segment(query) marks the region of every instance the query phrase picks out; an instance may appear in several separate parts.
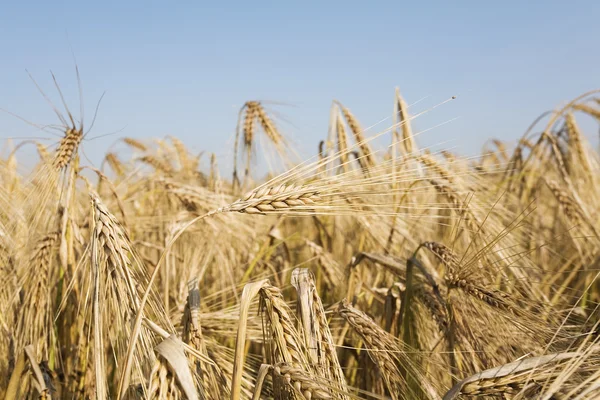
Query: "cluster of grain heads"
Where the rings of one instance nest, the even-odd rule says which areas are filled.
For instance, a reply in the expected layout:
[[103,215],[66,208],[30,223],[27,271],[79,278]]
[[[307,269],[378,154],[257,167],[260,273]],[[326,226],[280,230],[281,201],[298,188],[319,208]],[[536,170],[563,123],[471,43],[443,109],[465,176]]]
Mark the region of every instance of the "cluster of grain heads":
[[[16,145],[0,166],[0,394],[9,399],[69,398],[166,399],[354,399],[527,398],[598,399],[598,304],[600,292],[597,276],[600,247],[596,230],[599,209],[598,155],[593,151],[578,120],[581,112],[594,116],[598,102],[584,95],[549,116],[549,124],[538,136],[531,130],[516,146],[491,140],[490,149],[476,159],[466,159],[454,153],[419,150],[414,140],[408,106],[396,92],[393,127],[368,136],[347,108],[334,101],[328,140],[322,142],[320,158],[293,166],[240,196],[239,188],[255,185],[249,180],[228,182],[220,177],[214,153],[205,172],[198,156],[173,136],[151,142],[124,138],[104,156],[105,171],[81,165],[77,152],[85,134],[70,118],[61,120],[66,135],[53,156],[36,143],[41,160],[32,176],[23,176]],[[237,141],[250,178],[250,160],[266,161],[266,155],[253,153],[263,137],[271,145],[290,150],[261,103],[248,101],[240,114]],[[379,153],[375,139],[384,135],[392,147]]]
[[232,182],[235,188],[240,188],[240,182],[237,169],[239,138],[243,134],[243,141],[241,144],[245,160],[245,165],[244,180],[246,184],[250,176],[250,168],[257,141],[257,127],[261,127],[260,128],[276,151],[281,158],[285,160],[286,154],[286,144],[285,139],[268,115],[262,103],[258,101],[248,101],[240,109],[234,145],[234,154],[233,177]]
[[367,139],[364,135],[364,131],[361,126],[357,118],[353,115],[349,109],[338,102],[338,105],[344,118],[350,129],[354,137],[356,143],[362,154],[358,159],[362,160],[361,165],[367,170],[375,165],[376,162],[370,145]]
[[[272,286],[266,280],[246,285],[242,298],[236,348],[235,370],[240,377],[244,356],[243,352],[249,307],[253,298],[258,295],[260,299],[259,309],[264,313],[262,321],[264,336],[263,340],[267,361],[258,374],[254,397],[258,398],[262,390],[265,375],[270,372],[275,397],[279,399],[348,399],[348,393],[344,376],[339,363],[323,307],[318,296],[315,292],[314,283],[308,270],[296,269],[292,276],[292,284],[296,287],[298,294],[298,321],[294,318],[291,310],[284,300],[280,290]],[[239,399],[239,378],[235,374],[232,389],[232,399]]]
[[[424,396],[424,390],[436,393],[431,384],[418,370],[413,369],[406,354],[411,352],[398,339],[387,332],[363,312],[355,308],[345,300],[337,305],[335,310],[352,328],[365,343],[365,350],[377,367],[381,378],[385,382],[386,394],[394,399],[420,398]],[[414,381],[418,378],[421,387],[410,386],[409,381]]]
[[138,363],[145,354],[152,354],[152,335],[145,330],[139,345],[132,346],[127,340],[131,333],[131,323],[138,316],[153,315],[162,326],[170,325],[159,300],[152,294],[149,299],[150,312],[145,313],[142,307],[142,290],[147,287],[146,271],[130,241],[129,236],[123,227],[94,192],[90,194],[94,219],[91,241],[91,267],[93,275],[93,300],[94,354],[96,377],[96,389],[99,397],[104,398],[108,395],[106,378],[105,340],[110,337],[112,351],[120,361],[126,351],[136,351]]

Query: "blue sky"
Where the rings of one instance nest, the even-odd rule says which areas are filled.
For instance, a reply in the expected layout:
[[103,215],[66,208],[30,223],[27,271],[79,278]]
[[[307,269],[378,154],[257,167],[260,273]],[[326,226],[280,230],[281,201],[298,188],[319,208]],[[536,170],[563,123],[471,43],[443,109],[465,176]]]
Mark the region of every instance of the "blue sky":
[[[600,53],[596,42],[600,36],[600,2],[593,0],[568,3],[561,1],[352,2],[348,1],[260,2],[216,2],[159,2],[155,1],[99,2],[9,2],[0,7],[0,107],[41,124],[55,122],[54,116],[25,73],[26,68],[56,101],[49,70],[56,74],[73,110],[78,111],[77,90],[71,46],[82,74],[87,123],[91,120],[96,100],[106,91],[96,126],[90,137],[125,129],[114,135],[83,143],[85,152],[96,165],[104,152],[119,136],[146,137],[178,136],[195,151],[215,152],[224,170],[231,164],[231,141],[239,108],[245,100],[255,99],[286,103],[272,108],[291,122],[280,125],[306,156],[314,155],[318,142],[326,136],[330,102],[336,98],[349,107],[367,127],[391,115],[394,86],[399,86],[409,104],[426,98],[413,107],[418,111],[456,94],[458,99],[415,120],[416,129],[426,129],[452,118],[459,118],[426,134],[418,140],[425,145],[448,141],[466,155],[477,153],[487,138],[517,139],[537,115],[585,91],[600,87]],[[0,137],[51,136],[37,132],[13,117],[0,114]],[[377,126],[383,130],[389,120]]]

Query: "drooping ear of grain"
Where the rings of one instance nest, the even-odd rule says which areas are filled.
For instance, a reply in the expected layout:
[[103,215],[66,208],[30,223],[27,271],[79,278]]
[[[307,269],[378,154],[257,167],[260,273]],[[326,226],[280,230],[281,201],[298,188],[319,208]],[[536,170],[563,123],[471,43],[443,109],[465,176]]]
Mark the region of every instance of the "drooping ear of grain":
[[256,108],[256,112],[258,120],[263,130],[267,136],[272,142],[276,146],[280,144],[282,140],[282,136],[276,128],[274,124],[265,111],[261,104],[259,103]]
[[444,279],[448,288],[459,288],[466,294],[482,301],[493,307],[513,312],[514,310],[509,298],[508,294],[495,290],[485,288],[469,279],[465,274],[461,274],[458,258],[451,249],[441,243],[431,242],[424,242],[420,245],[429,250],[443,263],[446,268]]
[[389,396],[395,400],[400,399],[406,388],[406,384],[402,380],[399,368],[399,361],[398,357],[402,350],[397,344],[395,339],[381,328],[369,317],[349,304],[345,299],[337,307],[337,313],[349,323],[352,328],[356,331],[365,342],[367,346],[367,352],[373,361],[378,367],[386,386]]
[[600,121],[600,109],[598,108],[593,107],[587,104],[582,103],[578,103],[573,106],[573,109],[584,112],[585,113],[595,118],[599,121]]

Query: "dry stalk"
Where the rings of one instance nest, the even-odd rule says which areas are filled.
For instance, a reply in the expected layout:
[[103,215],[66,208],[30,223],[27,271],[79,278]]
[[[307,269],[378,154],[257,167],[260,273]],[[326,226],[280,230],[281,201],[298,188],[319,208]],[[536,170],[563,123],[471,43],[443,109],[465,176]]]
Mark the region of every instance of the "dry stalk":
[[313,276],[309,269],[296,269],[292,273],[292,284],[298,293],[297,310],[302,326],[306,345],[308,350],[309,360],[312,364],[318,366],[317,372],[336,388],[335,399],[348,399],[346,383],[337,355],[333,338],[330,330],[322,303],[316,289]]
[[[207,350],[205,341],[203,337],[200,319],[200,295],[197,278],[193,278],[188,284],[188,297],[183,317],[183,341],[199,351],[208,358],[210,358]],[[196,374],[200,379],[199,385],[210,399],[215,399],[224,396],[229,396],[228,387],[223,380],[223,373],[217,363],[209,364],[190,356],[190,362],[194,362],[196,366]]]

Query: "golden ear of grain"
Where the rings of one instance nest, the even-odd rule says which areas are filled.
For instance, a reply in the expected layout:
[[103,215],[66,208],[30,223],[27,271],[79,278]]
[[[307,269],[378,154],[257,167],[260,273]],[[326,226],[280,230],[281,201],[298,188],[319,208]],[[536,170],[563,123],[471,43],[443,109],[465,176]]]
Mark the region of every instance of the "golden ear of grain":
[[50,161],[50,155],[48,151],[47,147],[42,144],[38,142],[36,142],[36,148],[38,152],[38,154],[42,162],[48,162],[49,159]]
[[112,170],[116,173],[118,177],[122,177],[124,175],[125,171],[124,167],[121,161],[120,161],[115,153],[107,153],[105,157],[106,162],[108,163]]
[[372,319],[362,312],[356,309],[345,300],[344,300],[336,306],[336,312],[349,323],[352,328],[357,332],[367,345],[367,352],[369,356],[379,368],[391,397],[395,400],[399,399],[400,394],[404,392],[406,386],[401,377],[398,357],[402,351],[393,337],[375,323]]
[[61,141],[56,152],[54,162],[54,166],[58,171],[68,166],[72,159],[77,153],[79,146],[83,137],[83,134],[81,130],[73,128],[69,128],[65,133],[65,135]]
[[250,101],[245,104],[246,108],[246,112],[243,125],[244,140],[244,144],[246,148],[252,147],[255,135],[255,122],[258,115],[258,110],[260,106],[258,102]]
[[321,198],[318,191],[307,186],[286,185],[282,184],[274,187],[263,186],[246,194],[243,198],[226,207],[223,211],[232,211],[250,214],[264,214],[282,212],[290,212],[296,209],[307,210],[311,206],[321,201]]
[[482,230],[482,229],[475,216],[472,212],[468,204],[459,197],[459,194],[454,191],[451,186],[445,184],[435,179],[429,179],[431,185],[443,196],[447,199],[452,206],[451,209],[459,215],[464,223],[467,229],[472,232],[477,232]]
[[[91,242],[92,248],[92,269],[96,288],[94,296],[95,312],[94,337],[99,339],[95,344],[97,353],[104,348],[103,342],[106,329],[110,329],[114,341],[112,350],[119,360],[127,354],[129,345],[125,340],[131,336],[131,323],[139,313],[142,319],[146,315],[154,317],[162,326],[170,326],[169,321],[158,297],[151,288],[147,288],[148,284],[145,267],[140,261],[127,232],[114,216],[102,202],[96,193],[91,191],[90,195],[94,219]],[[140,363],[152,354],[151,332],[144,330],[138,345],[134,347],[131,353]],[[142,293],[144,289],[149,291],[148,301],[149,306],[147,311],[141,310]],[[128,388],[128,381],[122,385],[122,392]],[[115,315],[120,316],[115,321]]]
[[565,123],[569,141],[569,150],[571,162],[570,170],[574,172],[581,168],[584,175],[588,180],[592,173],[592,167],[587,152],[584,147],[583,141],[585,140],[583,135],[572,112],[567,112],[565,116]]
[[309,374],[303,369],[285,364],[279,364],[272,368],[275,391],[279,396],[276,398],[286,398],[291,394],[294,396],[292,398],[308,400],[317,399],[328,400],[334,398],[331,393],[326,381],[315,377]]
[[173,167],[168,161],[153,155],[146,155],[139,158],[139,162],[140,161],[153,167],[157,171],[162,172],[168,175],[173,173]]
[[460,268],[460,264],[458,256],[454,254],[452,250],[445,245],[441,243],[428,241],[421,243],[421,246],[427,249],[441,261],[446,268],[445,274],[450,280],[455,279]]
[[55,306],[52,287],[46,283],[57,281],[59,272],[55,262],[56,252],[58,248],[59,232],[52,232],[39,238],[33,250],[29,263],[29,269],[22,279],[21,285],[26,296],[23,300],[21,311],[18,317],[16,328],[16,334],[17,348],[22,348],[31,343],[40,343],[36,347],[41,354],[46,354],[51,343],[53,311]]
[[132,138],[126,137],[122,139],[124,143],[133,148],[142,152],[144,152],[148,151],[148,146],[146,146],[142,141]]
[[454,178],[451,173],[430,156],[426,155],[427,154],[424,154],[417,156],[417,159],[427,167],[429,171],[438,175],[445,180],[451,184],[455,182]]
[[560,188],[557,182],[553,180],[545,180],[546,184],[558,202],[566,217],[572,222],[577,225],[582,221],[582,212],[579,207],[575,201],[567,192]]
[[304,241],[312,255],[317,258],[321,270],[325,279],[331,288],[332,288],[344,278],[344,268],[329,254],[320,246],[309,240]]
[[259,121],[264,132],[274,145],[278,146],[282,141],[283,137],[279,131],[276,128],[272,121],[269,117],[260,103],[258,103],[256,109],[256,114]]
[[221,187],[221,180],[219,174],[218,165],[215,153],[211,154],[210,164],[209,185],[210,189],[217,193],[221,192],[222,188]]
[[411,124],[411,118],[408,112],[408,107],[404,99],[400,94],[399,89],[396,89],[396,104],[397,116],[399,117],[400,125],[402,132],[402,144],[406,155],[407,154],[412,154],[417,151],[417,147],[415,141],[412,131]]
[[348,171],[350,166],[348,164],[349,159],[348,154],[348,144],[347,133],[342,120],[342,116],[337,112],[335,115],[335,127],[337,139],[337,143],[338,151],[339,155],[340,167],[343,171]]
[[424,242],[420,245],[429,250],[443,263],[446,268],[444,279],[448,288],[459,288],[466,294],[474,297],[493,307],[505,310],[513,313],[515,310],[508,294],[496,290],[488,289],[472,281],[469,277],[462,275],[459,266],[458,257],[453,253],[451,249],[440,243],[432,242]]
[[542,382],[560,374],[560,370],[556,369],[552,364],[571,359],[580,355],[578,352],[564,352],[566,353],[551,354],[535,357],[528,358],[503,365],[480,372],[461,381],[454,386],[444,395],[443,400],[453,400],[458,398],[462,394],[470,396],[475,396],[496,395],[505,393],[508,395],[518,393],[527,383]]
[[573,109],[576,110],[583,112],[595,118],[599,121],[600,121],[600,109],[596,108],[593,107],[587,104],[582,103],[578,103],[573,106]]
[[190,166],[189,154],[187,149],[183,142],[177,138],[173,136],[169,136],[175,150],[176,155],[179,162],[180,169],[187,172]]
[[341,110],[354,136],[355,140],[359,147],[361,151],[364,158],[364,165],[367,169],[372,167],[375,165],[375,161],[373,157],[371,148],[363,134],[363,130],[355,116],[351,112],[347,107],[341,106]]
[[291,311],[285,302],[279,288],[264,285],[260,290],[261,308],[265,310],[265,324],[268,336],[264,340],[268,344],[270,365],[274,365],[283,363],[308,368],[311,364],[308,357],[307,348],[302,337],[302,333],[297,330],[295,324]]

